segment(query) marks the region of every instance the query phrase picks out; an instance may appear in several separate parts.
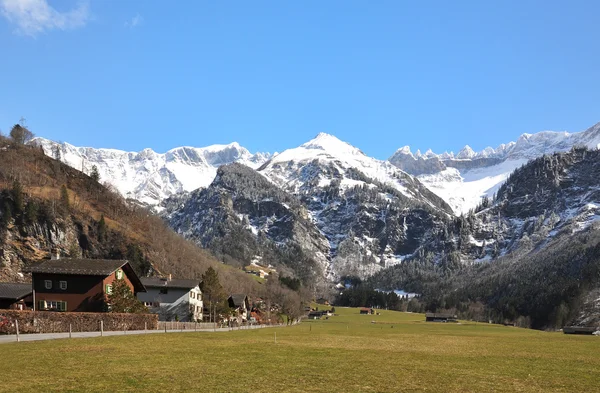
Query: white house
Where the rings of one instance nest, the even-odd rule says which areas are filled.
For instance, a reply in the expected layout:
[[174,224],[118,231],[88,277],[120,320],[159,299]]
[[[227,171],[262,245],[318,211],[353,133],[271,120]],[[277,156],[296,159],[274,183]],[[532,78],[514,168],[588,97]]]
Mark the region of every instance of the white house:
[[141,278],[142,283],[146,288],[147,292],[143,293],[138,293],[137,298],[147,306],[150,312],[155,313],[159,315],[159,320],[167,321],[171,320],[186,321],[201,321],[203,307],[202,294],[199,280],[172,279],[170,274],[168,278]]

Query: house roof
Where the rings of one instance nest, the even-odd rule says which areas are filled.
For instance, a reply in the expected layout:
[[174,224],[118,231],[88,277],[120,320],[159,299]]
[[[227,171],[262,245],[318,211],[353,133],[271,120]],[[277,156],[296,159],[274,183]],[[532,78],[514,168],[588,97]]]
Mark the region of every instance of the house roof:
[[60,274],[83,275],[92,275],[107,276],[128,263],[128,260],[85,259],[67,258],[60,258],[62,259],[50,260],[46,260],[36,265],[33,266],[28,270],[32,273],[45,273]]
[[171,279],[155,277],[145,277],[140,279],[145,287],[175,288],[186,289],[193,289],[200,284],[200,280],[180,279]]
[[245,300],[246,302],[247,296],[244,294],[232,294],[230,297],[230,298],[232,302],[235,307],[239,307],[243,305],[245,305]]
[[24,284],[20,283],[16,283],[0,282],[0,299],[6,299],[19,300],[31,294],[32,294],[32,285],[29,283]]
[[133,285],[136,292],[145,292],[146,290],[139,278],[127,260],[88,259],[76,258],[60,258],[62,259],[46,260],[29,268],[30,273],[54,274],[77,275],[102,276],[106,277],[110,275],[118,269],[122,269],[125,273]]
[[456,316],[451,314],[439,313],[426,313],[426,317],[429,318],[456,318]]

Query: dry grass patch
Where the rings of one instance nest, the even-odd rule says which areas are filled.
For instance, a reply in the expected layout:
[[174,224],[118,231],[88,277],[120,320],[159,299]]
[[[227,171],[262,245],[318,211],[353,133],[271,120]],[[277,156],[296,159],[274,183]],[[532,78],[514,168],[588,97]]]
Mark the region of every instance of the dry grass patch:
[[[305,322],[295,327],[221,333],[193,333],[64,340],[1,345],[0,368],[5,371],[0,391],[57,391],[69,388],[73,391],[184,391],[239,392],[482,392],[591,392],[600,390],[600,339],[596,337],[579,337],[492,325],[423,323],[423,315],[383,311],[381,316],[359,315],[357,309],[335,309],[340,315],[326,320]],[[372,320],[388,323],[373,325]]]

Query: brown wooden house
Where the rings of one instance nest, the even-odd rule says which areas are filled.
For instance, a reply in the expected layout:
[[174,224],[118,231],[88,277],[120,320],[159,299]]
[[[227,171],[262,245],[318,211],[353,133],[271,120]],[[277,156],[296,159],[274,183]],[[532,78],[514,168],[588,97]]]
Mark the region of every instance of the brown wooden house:
[[29,283],[21,284],[23,283],[14,283],[0,282],[0,309],[26,310],[32,308],[33,304],[32,293],[32,285]]
[[99,312],[106,311],[106,298],[112,291],[112,286],[115,280],[124,280],[134,294],[145,292],[145,288],[127,260],[77,259],[66,258],[47,260],[31,268],[33,288],[34,310],[44,310],[78,312]]

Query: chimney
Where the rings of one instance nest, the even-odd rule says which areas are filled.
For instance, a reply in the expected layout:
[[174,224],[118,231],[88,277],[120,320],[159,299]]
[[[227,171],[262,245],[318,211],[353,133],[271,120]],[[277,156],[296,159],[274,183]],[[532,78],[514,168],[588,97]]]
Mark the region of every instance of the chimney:
[[60,253],[59,249],[52,249],[51,254],[51,260],[56,260],[60,259]]

